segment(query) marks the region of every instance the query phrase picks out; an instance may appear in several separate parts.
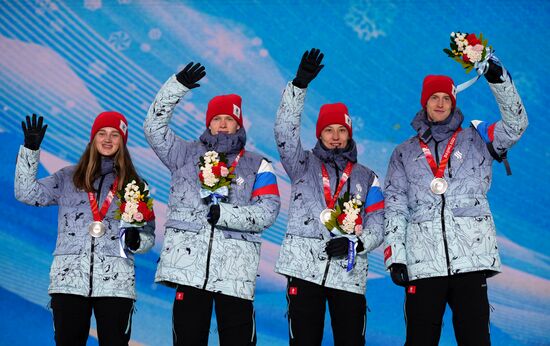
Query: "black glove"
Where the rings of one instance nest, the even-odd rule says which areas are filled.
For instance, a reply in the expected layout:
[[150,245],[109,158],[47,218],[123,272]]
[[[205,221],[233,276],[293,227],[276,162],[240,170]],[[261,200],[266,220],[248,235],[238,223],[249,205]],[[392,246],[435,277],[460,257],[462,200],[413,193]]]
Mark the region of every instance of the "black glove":
[[30,116],[26,116],[26,123],[22,120],[22,127],[24,134],[24,146],[31,150],[38,150],[43,139],[48,125],[43,125],[43,117],[39,115],[38,122],[36,114],[33,114],[32,119],[32,123]]
[[356,251],[357,253],[361,252],[365,250],[364,246],[361,240],[359,239],[357,239],[357,246]]
[[322,69],[325,66],[321,64],[324,54],[320,52],[320,49],[312,48],[310,52],[306,51],[303,55],[295,77],[292,83],[297,87],[302,89],[307,88],[308,84],[313,80]]
[[130,227],[125,229],[125,243],[126,245],[129,249],[134,251],[138,249],[140,245],[140,232],[144,229],[141,227]]
[[503,76],[503,70],[502,66],[498,60],[494,60],[492,57],[488,61],[489,66],[487,71],[484,75],[486,79],[489,83],[496,84],[502,83],[504,79],[501,79],[501,76]]
[[332,257],[338,256],[342,256],[347,255],[348,251],[349,244],[349,239],[345,237],[336,237],[331,239],[330,239],[326,246],[325,250],[328,255]]
[[395,263],[390,266],[390,270],[391,278],[395,285],[406,287],[409,281],[407,267],[405,264],[397,263]]
[[207,215],[207,219],[208,223],[214,226],[218,223],[220,216],[220,208],[219,204],[212,204],[210,207],[209,213]]
[[205,67],[198,63],[195,64],[191,61],[185,68],[176,75],[177,80],[183,85],[187,87],[188,89],[192,89],[201,86],[197,82],[201,79],[206,75]]

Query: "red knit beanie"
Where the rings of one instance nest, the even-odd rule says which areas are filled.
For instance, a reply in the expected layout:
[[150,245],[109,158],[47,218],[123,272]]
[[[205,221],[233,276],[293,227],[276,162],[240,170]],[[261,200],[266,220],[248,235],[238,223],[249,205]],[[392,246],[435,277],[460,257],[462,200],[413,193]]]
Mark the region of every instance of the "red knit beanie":
[[220,95],[213,98],[209,101],[207,110],[206,115],[206,127],[208,128],[212,119],[216,116],[222,114],[226,114],[231,116],[237,122],[240,127],[243,127],[242,112],[241,103],[242,105],[242,100],[240,96],[235,94],[230,94],[226,95]]
[[324,128],[330,125],[334,124],[338,124],[346,127],[349,133],[350,139],[352,136],[352,121],[347,108],[345,104],[341,103],[336,103],[332,104],[326,104],[321,106],[317,122],[316,129],[316,137],[319,139]]
[[452,108],[454,109],[456,105],[456,88],[453,81],[450,77],[442,75],[429,75],[424,78],[421,99],[421,103],[422,107],[426,107],[427,101],[434,93],[441,92],[448,94],[451,98],[452,102]]
[[94,141],[93,140],[96,134],[101,128],[107,127],[111,127],[117,129],[117,130],[123,138],[125,144],[127,142],[128,134],[128,124],[126,118],[120,113],[112,111],[107,111],[99,114],[94,121],[91,131],[90,141]]

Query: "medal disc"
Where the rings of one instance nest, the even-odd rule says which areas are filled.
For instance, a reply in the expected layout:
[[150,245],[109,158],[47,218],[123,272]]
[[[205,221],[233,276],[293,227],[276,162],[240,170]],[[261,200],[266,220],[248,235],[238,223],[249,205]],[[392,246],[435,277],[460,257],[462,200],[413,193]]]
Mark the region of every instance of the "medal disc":
[[331,214],[333,210],[328,208],[324,210],[320,213],[320,219],[323,224],[324,224],[329,221],[330,221],[331,217]]
[[430,187],[431,191],[435,194],[436,194],[440,195],[445,193],[448,187],[448,184],[445,179],[441,178],[434,178],[431,182]]
[[88,228],[89,232],[90,235],[97,238],[103,236],[105,233],[105,228],[104,224],[100,221],[95,221],[91,223]]

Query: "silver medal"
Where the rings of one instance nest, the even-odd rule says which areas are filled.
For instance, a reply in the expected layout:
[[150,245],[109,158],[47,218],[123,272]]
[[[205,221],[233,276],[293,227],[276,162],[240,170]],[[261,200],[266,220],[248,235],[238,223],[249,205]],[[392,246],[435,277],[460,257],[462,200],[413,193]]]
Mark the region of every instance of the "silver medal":
[[323,224],[324,224],[330,221],[331,217],[332,209],[326,208],[328,209],[324,209],[320,214],[320,219]]
[[88,229],[91,236],[97,238],[103,236],[105,233],[105,228],[104,224],[100,221],[94,221],[89,225]]
[[441,178],[434,178],[431,182],[430,187],[431,191],[435,194],[440,195],[445,193],[448,187],[448,184],[445,179]]

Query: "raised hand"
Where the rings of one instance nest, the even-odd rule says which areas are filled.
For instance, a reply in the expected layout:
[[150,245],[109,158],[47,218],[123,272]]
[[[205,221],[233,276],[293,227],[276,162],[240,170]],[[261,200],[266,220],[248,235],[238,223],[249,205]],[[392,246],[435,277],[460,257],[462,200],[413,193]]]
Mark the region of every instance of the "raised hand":
[[201,86],[197,82],[201,79],[206,75],[205,67],[198,63],[189,62],[176,76],[177,80],[183,85],[187,87],[188,89],[192,89]]
[[321,65],[324,55],[319,49],[313,48],[309,51],[305,51],[303,55],[295,77],[293,83],[296,87],[301,88],[306,88],[309,84],[317,75],[322,69],[325,65]]
[[43,125],[43,117],[39,116],[37,122],[37,118],[36,114],[32,114],[32,122],[30,116],[26,116],[26,124],[24,120],[21,122],[24,135],[24,146],[31,150],[38,150],[43,139],[48,125]]
[[503,67],[499,60],[495,57],[491,57],[488,61],[489,66],[486,73],[484,75],[488,82],[494,84],[502,83],[505,79],[504,78],[506,71]]

